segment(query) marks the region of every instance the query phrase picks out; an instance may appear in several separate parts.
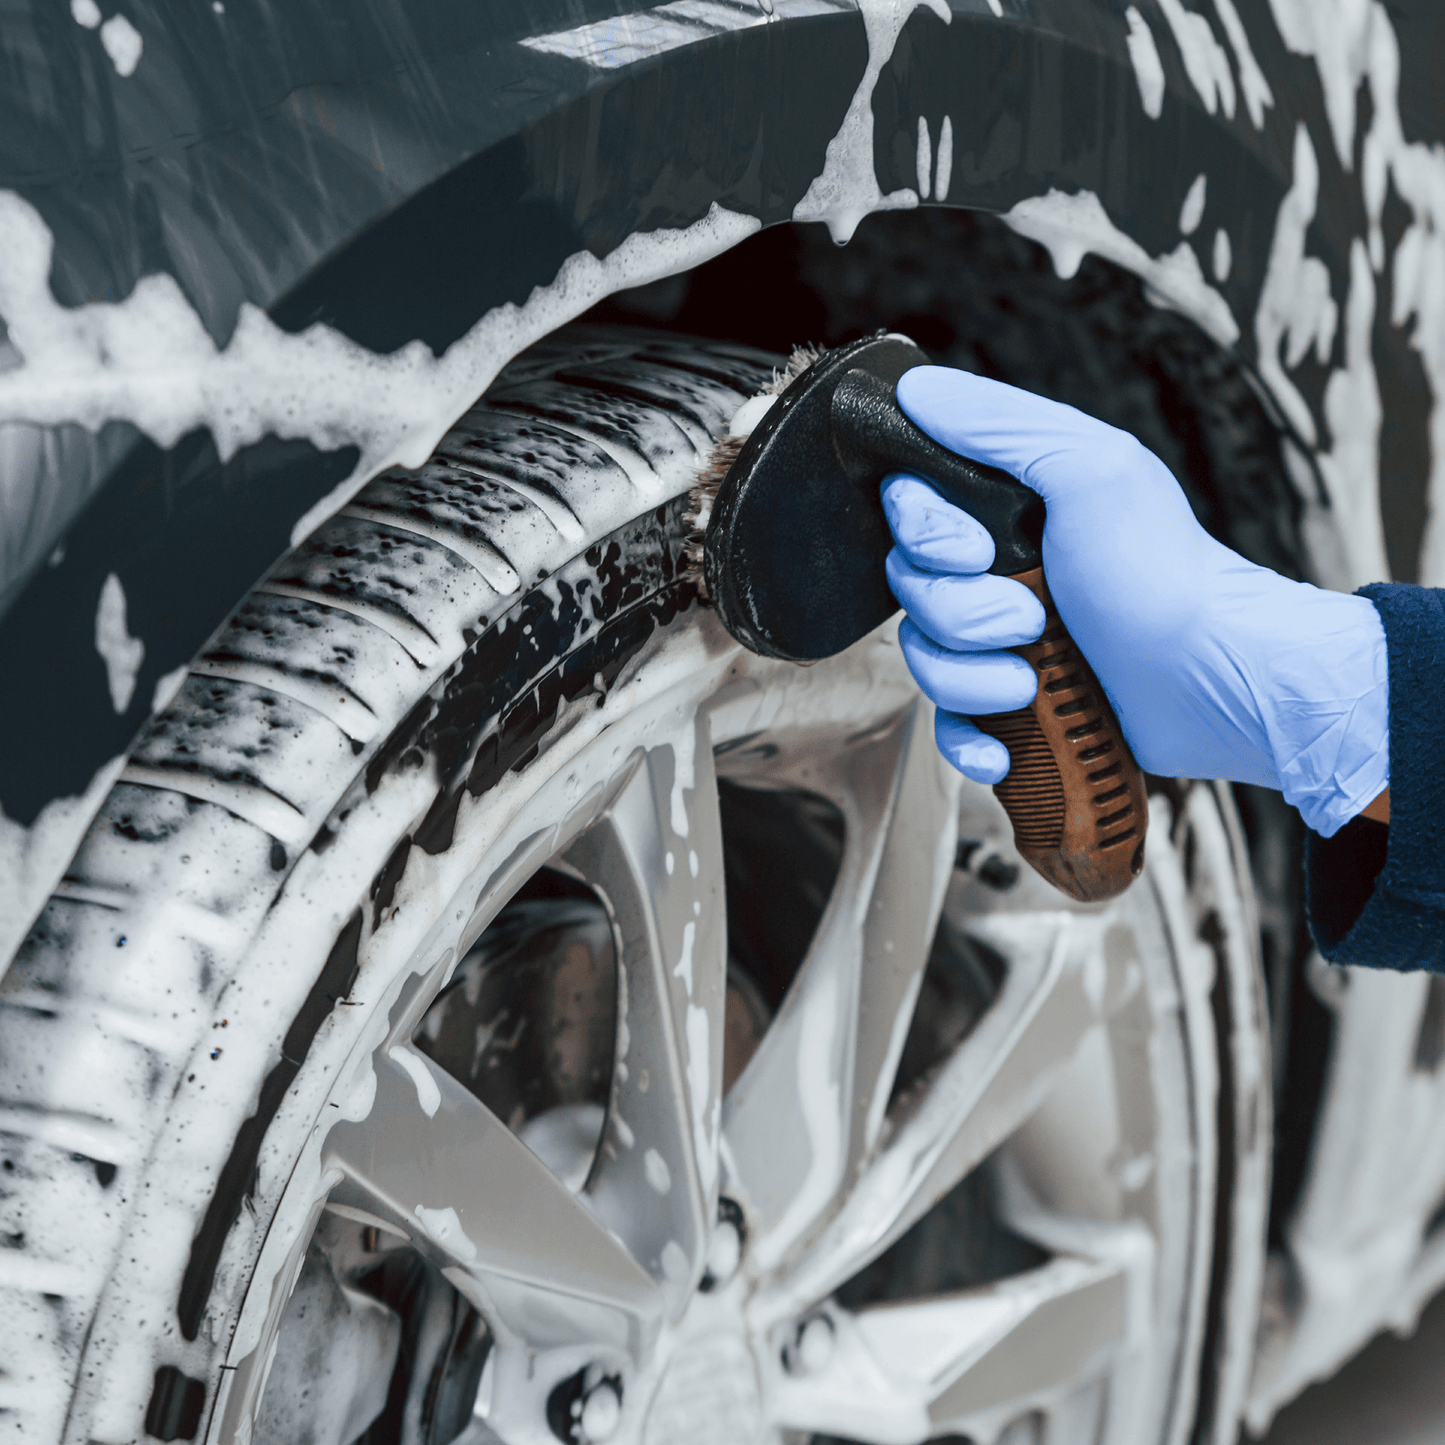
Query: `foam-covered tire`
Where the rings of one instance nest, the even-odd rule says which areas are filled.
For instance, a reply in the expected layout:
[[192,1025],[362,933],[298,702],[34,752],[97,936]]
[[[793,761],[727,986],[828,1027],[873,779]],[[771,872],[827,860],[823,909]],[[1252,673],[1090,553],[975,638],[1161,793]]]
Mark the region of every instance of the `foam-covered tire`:
[[404,865],[446,852],[459,811],[537,755],[561,710],[605,696],[647,638],[697,602],[681,568],[686,488],[738,405],[770,378],[767,356],[619,330],[570,329],[518,358],[419,471],[384,474],[268,574],[201,654],[171,703],[150,725],[0,987],[0,1406],[9,1438],[38,1442],[193,1438],[207,1433],[235,1320],[273,1208],[308,1129],[305,1062],[345,1020],[360,948],[390,918]]

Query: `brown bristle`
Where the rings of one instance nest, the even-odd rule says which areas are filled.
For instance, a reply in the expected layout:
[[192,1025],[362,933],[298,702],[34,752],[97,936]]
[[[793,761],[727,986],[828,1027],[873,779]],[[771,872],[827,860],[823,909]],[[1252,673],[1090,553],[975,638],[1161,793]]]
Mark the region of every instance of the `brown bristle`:
[[689,492],[688,507],[685,517],[689,530],[684,546],[684,572],[696,585],[703,601],[709,600],[703,565],[705,532],[713,504],[723,481],[745,444],[747,437],[729,434],[715,442],[697,481]]
[[[684,544],[684,575],[694,582],[702,601],[710,601],[704,571],[704,537],[711,510],[721,485],[749,437],[730,433],[715,441],[694,485],[690,491],[685,519],[690,530]],[[825,348],[813,345],[801,345],[794,348],[785,367],[775,370],[771,380],[758,395],[778,395],[825,354]]]
[[826,353],[827,349],[815,344],[802,344],[794,347],[785,368],[775,369],[771,383],[764,387],[762,394],[779,394]]

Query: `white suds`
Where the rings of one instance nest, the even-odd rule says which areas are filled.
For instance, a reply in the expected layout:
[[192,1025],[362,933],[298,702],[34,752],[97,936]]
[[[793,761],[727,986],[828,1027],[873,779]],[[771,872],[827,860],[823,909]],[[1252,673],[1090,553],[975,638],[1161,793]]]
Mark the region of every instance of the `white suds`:
[[467,1237],[454,1206],[434,1209],[418,1205],[414,1211],[429,1236],[455,1258],[468,1262],[477,1259],[477,1248]]
[[1338,515],[1338,530],[1358,582],[1389,580],[1390,572],[1384,541],[1383,520],[1379,502],[1379,439],[1384,411],[1372,358],[1372,338],[1376,304],[1375,280],[1363,239],[1353,240],[1350,256],[1350,290],[1344,306],[1344,365],[1332,373],[1325,387],[1324,414],[1332,439],[1331,449],[1315,456]]
[[481,393],[508,359],[612,291],[685,269],[729,248],[760,228],[758,220],[713,206],[706,218],[685,229],[633,234],[601,262],[585,250],[565,260],[552,284],[537,288],[521,307],[508,303],[487,313],[439,359],[420,340],[381,357],[321,323],[297,334],[283,332],[257,306],[242,304],[230,342],[219,351],[171,275],[147,275],[122,302],[61,307],[49,292],[53,237],[34,208],[13,192],[0,192],[0,313],[25,364],[0,374],[0,420],[52,425],[74,422],[96,432],[109,420],[129,421],[166,449],[193,428],[209,427],[223,461],[267,434],[309,441],[322,451],[354,444],[362,453],[353,474],[302,516],[291,529],[293,546],[387,465],[421,466],[454,418]]
[[668,1240],[661,1253],[660,1261],[664,1277],[671,1282],[680,1284],[689,1278],[690,1272],[688,1257],[676,1241]]
[[[1344,365],[1331,373],[1325,388],[1324,412],[1331,439],[1330,451],[1317,451],[1316,459],[1338,518],[1337,532],[1347,557],[1348,581],[1352,586],[1389,576],[1379,504],[1379,437],[1383,411],[1370,348],[1377,290],[1365,240],[1357,237],[1351,246],[1349,291],[1344,313]],[[1301,121],[1295,133],[1292,185],[1280,207],[1255,319],[1259,375],[1302,438],[1312,446],[1317,440],[1317,426],[1307,402],[1287,372],[1312,352],[1321,365],[1332,358],[1341,312],[1331,293],[1330,273],[1322,258],[1305,254],[1307,231],[1316,213],[1319,185],[1318,161],[1306,127]],[[1403,268],[1397,252],[1397,280]]]
[[406,1045],[395,1045],[388,1050],[388,1057],[405,1071],[411,1079],[417,1091],[419,1108],[430,1118],[435,1116],[441,1103],[441,1097],[439,1085],[423,1058]]
[[[1315,58],[1339,160],[1347,171],[1352,165],[1356,139],[1356,104],[1362,81],[1368,79],[1372,117],[1361,151],[1361,183],[1368,221],[1365,249],[1373,270],[1383,270],[1387,254],[1381,225],[1385,201],[1392,187],[1412,215],[1391,261],[1393,326],[1409,329],[1409,342],[1420,358],[1430,385],[1430,486],[1420,558],[1420,582],[1437,587],[1445,578],[1445,349],[1445,154],[1436,143],[1406,140],[1398,107],[1399,42],[1385,6],[1365,0],[1271,0],[1271,9],[1287,46]],[[1373,448],[1376,419],[1369,409],[1357,415],[1343,404],[1331,411],[1327,392],[1326,417],[1336,436],[1336,454],[1346,447],[1339,430],[1371,434],[1349,438],[1348,446],[1362,455],[1366,439]],[[1351,254],[1351,294],[1346,304],[1346,366],[1361,384],[1372,367],[1368,347],[1350,355],[1362,277]],[[1331,488],[1352,488],[1357,482],[1343,465]],[[1378,474],[1378,460],[1358,482],[1373,494]],[[1385,573],[1378,569],[1359,581],[1374,580]]]
[[1257,130],[1263,128],[1265,107],[1275,104],[1272,91],[1254,55],[1244,26],[1232,0],[1215,0],[1215,7],[1234,53],[1245,103],[1252,123]]
[[697,927],[696,922],[690,921],[684,925],[681,955],[673,970],[673,976],[682,980],[688,997],[692,997],[694,984],[693,973],[693,957]]
[[[1324,95],[1325,107],[1340,164],[1346,171],[1352,169],[1356,126],[1356,102],[1360,84],[1370,66],[1371,31],[1377,9],[1384,26],[1394,32],[1382,8],[1366,0],[1268,0],[1279,34],[1291,51],[1314,57]],[[1382,98],[1374,96],[1377,108]]]
[[953,130],[950,117],[945,115],[942,122],[938,146],[934,195],[939,202],[946,200],[950,185],[953,160]]
[[[1353,169],[1357,140],[1357,103],[1362,85],[1368,82],[1372,121],[1361,146],[1361,187],[1366,213],[1365,255],[1372,273],[1384,271],[1387,257],[1381,219],[1392,186],[1412,215],[1391,260],[1392,326],[1409,328],[1409,343],[1420,357],[1430,385],[1430,489],[1420,557],[1420,581],[1429,586],[1445,581],[1445,289],[1445,157],[1438,145],[1405,139],[1398,106],[1399,42],[1385,6],[1368,0],[1269,0],[1274,21],[1288,49],[1315,60],[1337,157],[1345,172]],[[1313,324],[1307,308],[1325,309],[1318,278],[1293,276],[1295,266],[1311,268],[1316,259],[1303,257],[1304,230],[1314,215],[1319,174],[1314,151],[1302,129],[1296,136],[1294,181],[1280,211],[1255,324],[1261,372],[1291,419],[1307,439],[1316,433],[1305,402],[1281,368],[1278,352],[1287,332]],[[1346,371],[1354,378],[1335,386],[1336,406],[1327,387],[1325,414],[1336,440],[1332,456],[1355,458],[1358,474],[1342,463],[1330,471],[1320,459],[1335,500],[1347,516],[1376,505],[1378,478],[1378,394],[1368,347],[1353,345],[1368,300],[1373,310],[1375,282],[1360,268],[1352,249],[1345,332]],[[1351,567],[1370,561],[1370,550],[1352,546]],[[1347,393],[1365,400],[1358,413],[1343,401]],[[1378,564],[1357,581],[1386,575]]]
[[691,876],[695,879],[699,876],[700,867],[700,863],[698,855],[695,850],[689,850],[688,858],[689,870]]
[[156,680],[151,701],[151,712],[156,713],[167,707],[184,682],[188,672],[188,666],[184,664],[164,674]]
[[1156,119],[1161,115],[1165,86],[1165,78],[1162,65],[1151,29],[1137,8],[1131,4],[1124,14],[1129,27],[1127,47],[1138,85],[1143,109],[1149,118]]
[[644,1156],[644,1172],[649,1186],[660,1195],[669,1194],[671,1187],[671,1176],[666,1162],[656,1149],[648,1149]]
[[[1431,388],[1429,504],[1420,558],[1420,582],[1437,588],[1445,583],[1445,283],[1445,157],[1438,144],[1404,141],[1396,97],[1399,56],[1394,32],[1383,10],[1379,10],[1372,44],[1371,86],[1375,101],[1375,118],[1365,143],[1363,168],[1368,177],[1375,165],[1376,152],[1388,159],[1379,162],[1414,215],[1394,254],[1392,267],[1393,293],[1390,322],[1397,327],[1411,326],[1409,342],[1420,358]],[[1386,187],[1383,181],[1367,188],[1372,243],[1379,233]]]
[[1138,243],[1114,226],[1094,192],[1083,191],[1071,196],[1052,189],[1045,195],[1020,201],[1003,218],[1011,228],[1048,248],[1059,276],[1066,280],[1074,275],[1086,254],[1095,253],[1139,275],[1145,281],[1150,301],[1190,317],[1221,345],[1232,346],[1239,336],[1239,328],[1224,297],[1207,283],[1194,250],[1186,240],[1172,252],[1153,259]]
[[679,731],[672,744],[674,764],[674,774],[670,794],[670,819],[672,830],[678,837],[687,837],[689,832],[689,821],[683,797],[684,791],[692,791],[695,786],[695,759],[696,729],[690,723]]
[[1227,231],[1222,227],[1216,230],[1212,251],[1212,269],[1216,282],[1222,284],[1228,279],[1232,266],[1232,248]]
[[926,118],[920,114],[918,121],[918,128],[916,154],[916,172],[918,193],[921,199],[928,199],[931,191],[931,178],[933,162],[930,136]]
[[[354,444],[361,454],[351,475],[294,521],[290,541],[295,546],[378,472],[394,463],[420,467],[449,427],[513,356],[614,291],[689,269],[759,230],[759,220],[712,205],[707,216],[686,229],[633,234],[602,261],[583,250],[564,262],[552,284],[536,288],[522,307],[509,303],[489,311],[439,359],[419,340],[388,356],[375,355],[323,324],[294,335],[282,331],[256,306],[242,305],[230,343],[219,351],[170,275],[145,276],[123,302],[62,307],[49,292],[53,237],[35,209],[13,192],[0,191],[0,312],[22,364],[0,372],[0,419],[53,427],[73,422],[95,432],[112,420],[130,421],[164,448],[195,428],[209,427],[223,460],[266,435],[309,440],[323,451]],[[55,799],[30,831],[0,817],[0,914],[5,960],[42,906],[105,794],[93,784],[82,804]],[[121,764],[114,759],[101,771],[112,780]]]
[[523,497],[537,507],[563,538],[570,543],[580,543],[585,535],[584,528],[565,503],[538,487],[531,486],[512,477],[497,478],[508,489]]
[[71,0],[70,8],[73,19],[78,24],[87,29],[95,29],[101,24],[102,14],[95,0]]
[[141,58],[144,43],[139,33],[125,16],[117,14],[100,26],[100,39],[117,73],[126,79],[133,74]]
[[878,186],[873,157],[874,122],[872,104],[873,90],[907,20],[920,4],[926,5],[946,24],[952,20],[947,0],[858,0],[868,41],[868,62],[839,130],[827,146],[824,167],[792,212],[796,222],[825,221],[835,242],[848,242],[862,218],[873,211],[915,207],[919,194],[910,187],[884,195]]
[[1236,103],[1235,83],[1227,54],[1215,37],[1213,30],[1205,16],[1185,9],[1182,0],[1159,0],[1159,4],[1170,26],[1190,80],[1211,115],[1222,107],[1226,117],[1233,119]]
[[746,400],[734,414],[729,427],[729,435],[746,437],[751,433],[777,400],[777,393],[761,393]]
[[[1337,322],[1337,307],[1331,296],[1329,272],[1321,258],[1305,255],[1306,230],[1315,216],[1319,175],[1315,152],[1304,123],[1299,122],[1295,135],[1292,184],[1280,207],[1255,319],[1259,374],[1294,427],[1308,444],[1316,442],[1316,426],[1308,405],[1284,369],[1297,365],[1312,348],[1321,362],[1328,363]],[[1279,352],[1287,344],[1287,352],[1283,363]]]
[[705,1194],[709,1193],[716,1176],[720,1102],[709,1110],[712,1087],[712,1074],[710,1066],[710,1045],[711,1029],[708,1011],[700,1006],[688,1005],[685,1029],[688,1051],[687,1078],[692,1117],[695,1152],[699,1177]]
[[96,614],[94,640],[96,649],[105,664],[108,686],[114,711],[123,715],[129,707],[145,652],[143,641],[129,634],[127,622],[127,605],[122,585],[116,573],[109,573],[102,587]]
[[1127,1191],[1134,1191],[1142,1188],[1153,1174],[1155,1166],[1154,1155],[1145,1152],[1128,1160],[1119,1166],[1117,1177],[1122,1188]]
[[123,768],[125,760],[123,755],[106,760],[96,771],[83,795],[56,799],[47,804],[28,829],[0,813],[0,976],[4,971],[35,916],[61,876],[85,830]]
[[1206,202],[1207,176],[1201,172],[1191,185],[1181,208],[1179,223],[1179,229],[1183,235],[1188,236],[1193,234],[1201,222]]

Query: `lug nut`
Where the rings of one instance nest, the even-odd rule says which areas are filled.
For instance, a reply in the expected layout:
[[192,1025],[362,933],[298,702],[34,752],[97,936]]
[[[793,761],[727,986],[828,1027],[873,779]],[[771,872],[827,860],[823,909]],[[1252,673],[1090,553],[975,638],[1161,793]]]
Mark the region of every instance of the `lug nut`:
[[579,1423],[582,1438],[589,1442],[603,1442],[609,1439],[615,1431],[621,1417],[621,1398],[611,1382],[603,1382],[590,1391],[583,1400]]
[[737,1271],[741,1260],[746,1232],[743,1212],[739,1203],[725,1196],[719,1197],[717,1223],[708,1241],[705,1259],[705,1270],[699,1285],[700,1292],[707,1293],[727,1283]]
[[741,1257],[742,1242],[736,1226],[729,1220],[720,1220],[708,1243],[706,1258],[706,1268],[714,1287],[730,1280],[737,1270]]
[[599,1363],[594,1363],[556,1385],[547,1400],[547,1422],[557,1439],[567,1445],[602,1445],[615,1433],[621,1417],[622,1401],[622,1380],[619,1374],[606,1372],[606,1367]]
[[784,1350],[784,1364],[790,1373],[798,1375],[812,1374],[822,1370],[830,1360],[835,1345],[835,1334],[832,1322],[825,1315],[815,1315],[798,1323],[792,1342]]
[[997,891],[1007,891],[1016,885],[1020,872],[1018,864],[1004,857],[993,844],[974,840],[960,840],[955,859],[955,867],[971,874],[986,886]]

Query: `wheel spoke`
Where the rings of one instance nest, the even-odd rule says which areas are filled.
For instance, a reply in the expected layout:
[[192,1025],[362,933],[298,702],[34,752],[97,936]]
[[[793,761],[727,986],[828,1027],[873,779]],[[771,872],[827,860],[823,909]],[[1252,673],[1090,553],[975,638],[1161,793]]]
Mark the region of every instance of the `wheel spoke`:
[[779,1378],[777,1422],[794,1429],[844,1435],[874,1445],[906,1445],[945,1433],[990,1440],[1011,1418],[1049,1403],[1097,1374],[1109,1355],[1129,1339],[1130,1280],[1119,1265],[1063,1258],[1001,1283],[921,1301],[873,1307],[853,1315],[831,1309],[835,1346],[824,1368],[805,1375]]
[[821,1299],[879,1255],[1032,1115],[1089,1030],[1112,1012],[1140,977],[1130,932],[1101,920],[1062,913],[1053,915],[990,915],[974,921],[972,930],[1010,960],[1006,980],[998,998],[895,1127],[838,1212],[806,1255],[771,1288],[767,1313],[780,1317]]
[[751,1063],[729,1097],[726,1130],[729,1153],[755,1213],[755,1263],[769,1269],[821,1218],[878,1139],[952,866],[959,776],[941,760],[932,740],[931,709],[920,701],[881,735],[848,748],[812,786],[832,797],[845,812],[845,847],[840,873],[794,985]]
[[681,1313],[702,1272],[709,1227],[716,1210],[726,974],[726,925],[722,892],[722,842],[710,741],[705,721],[689,718],[680,739],[653,747],[604,819],[568,851],[566,858],[605,898],[620,938],[618,1062],[602,1148],[585,1192],[589,1205],[610,1231],[623,1240],[661,1286],[671,1314]]
[[325,1141],[325,1164],[345,1176],[331,1196],[344,1207],[359,1208],[395,1222],[451,1272],[459,1269],[477,1281],[481,1298],[491,1305],[496,1327],[539,1347],[601,1338],[638,1353],[657,1329],[661,1302],[654,1284],[616,1240],[500,1120],[452,1077],[416,1051],[398,1046],[376,1060],[376,1098],[366,1120],[336,1124]]

